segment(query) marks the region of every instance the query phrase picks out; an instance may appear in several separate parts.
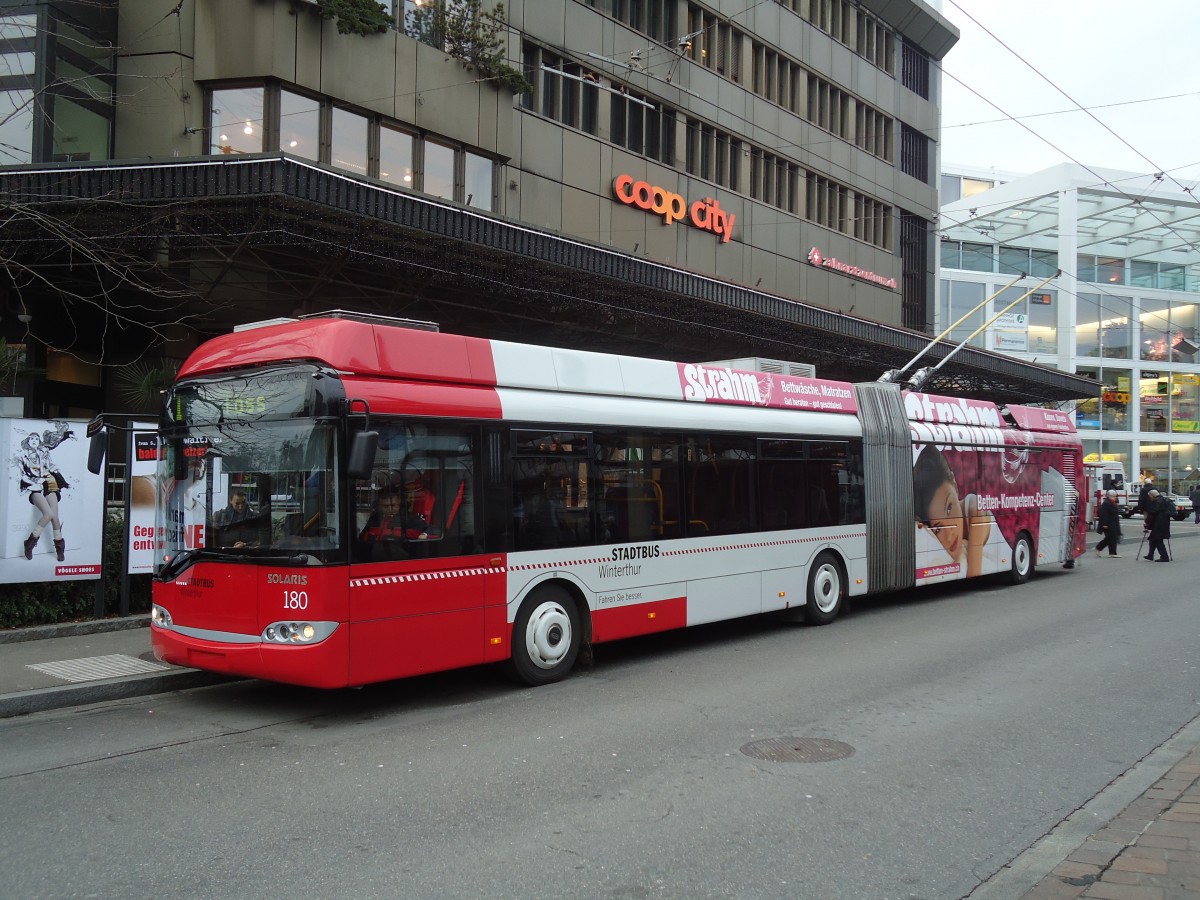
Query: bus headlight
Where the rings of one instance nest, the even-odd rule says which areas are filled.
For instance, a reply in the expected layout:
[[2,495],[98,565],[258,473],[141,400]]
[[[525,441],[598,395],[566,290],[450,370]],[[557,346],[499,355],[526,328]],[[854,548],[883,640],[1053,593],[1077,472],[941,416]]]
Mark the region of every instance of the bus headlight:
[[337,627],[337,622],[318,622],[288,621],[271,623],[262,631],[262,641],[269,643],[292,645],[305,645],[318,643],[329,637]]
[[156,604],[152,604],[150,615],[151,625],[163,628],[171,628],[173,624],[170,614],[165,608]]

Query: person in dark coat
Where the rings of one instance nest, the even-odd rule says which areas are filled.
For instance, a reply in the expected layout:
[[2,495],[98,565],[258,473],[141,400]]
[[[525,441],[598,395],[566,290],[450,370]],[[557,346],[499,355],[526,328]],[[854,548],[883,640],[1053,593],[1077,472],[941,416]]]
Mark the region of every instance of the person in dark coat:
[[1200,524],[1200,483],[1192,488],[1188,495],[1193,507],[1194,519],[1194,524]]
[[1115,490],[1109,490],[1106,495],[1106,499],[1100,506],[1098,512],[1098,520],[1101,532],[1103,536],[1095,549],[1097,556],[1102,556],[1102,550],[1107,546],[1109,556],[1115,558],[1120,556],[1117,550],[1121,537],[1121,520],[1120,509],[1117,503],[1118,495]]
[[1172,517],[1166,498],[1156,490],[1151,490],[1148,497],[1149,505],[1145,525],[1149,535],[1149,545],[1146,560],[1155,560],[1155,550],[1158,549],[1158,561],[1163,562],[1169,561],[1166,545],[1166,541],[1170,539],[1170,525]]
[[1150,511],[1151,500],[1149,496],[1152,491],[1155,491],[1154,482],[1154,476],[1150,475],[1146,475],[1138,496],[1137,511],[1147,515]]

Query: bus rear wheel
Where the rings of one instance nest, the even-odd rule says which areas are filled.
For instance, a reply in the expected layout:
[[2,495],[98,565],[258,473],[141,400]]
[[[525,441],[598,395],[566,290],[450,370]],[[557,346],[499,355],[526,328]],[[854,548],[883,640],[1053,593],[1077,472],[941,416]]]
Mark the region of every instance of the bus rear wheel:
[[1020,532],[1012,549],[1012,558],[1010,572],[1008,578],[1010,584],[1017,585],[1026,583],[1032,575],[1034,567],[1034,552],[1031,539],[1027,533]]
[[533,592],[522,604],[513,625],[510,668],[517,679],[531,686],[548,684],[562,679],[568,674],[577,659],[580,648],[582,632],[577,605],[565,590],[559,587],[544,587]]
[[808,580],[806,604],[804,618],[807,623],[815,625],[823,625],[831,623],[840,613],[845,602],[846,590],[845,578],[840,562],[834,553],[826,551],[819,554],[812,563]]

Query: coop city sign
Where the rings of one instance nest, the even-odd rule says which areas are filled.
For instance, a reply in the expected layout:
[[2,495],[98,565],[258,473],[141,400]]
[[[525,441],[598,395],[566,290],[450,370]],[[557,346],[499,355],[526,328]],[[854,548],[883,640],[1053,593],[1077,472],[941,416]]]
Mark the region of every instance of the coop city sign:
[[684,197],[659,186],[636,180],[630,174],[621,174],[614,179],[613,188],[614,195],[620,202],[660,215],[667,226],[686,219],[692,226],[719,236],[724,244],[730,240],[736,216],[720,208],[718,201],[710,197],[694,201],[689,206]]

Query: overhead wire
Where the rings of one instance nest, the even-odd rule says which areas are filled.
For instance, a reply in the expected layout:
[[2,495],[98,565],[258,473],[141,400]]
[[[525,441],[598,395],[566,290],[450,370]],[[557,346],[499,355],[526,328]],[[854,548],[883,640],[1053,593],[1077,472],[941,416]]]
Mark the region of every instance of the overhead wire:
[[[958,3],[953,0],[948,0],[951,4],[1017,59],[1076,106],[1077,109],[1083,112],[1141,158],[1151,165],[1153,172],[1160,173],[1165,170],[1130,143],[1076,100],[1039,69],[1014,50],[993,32],[977,20]],[[1181,182],[1175,181],[1184,193],[1190,193],[1191,189],[1183,186]]]

